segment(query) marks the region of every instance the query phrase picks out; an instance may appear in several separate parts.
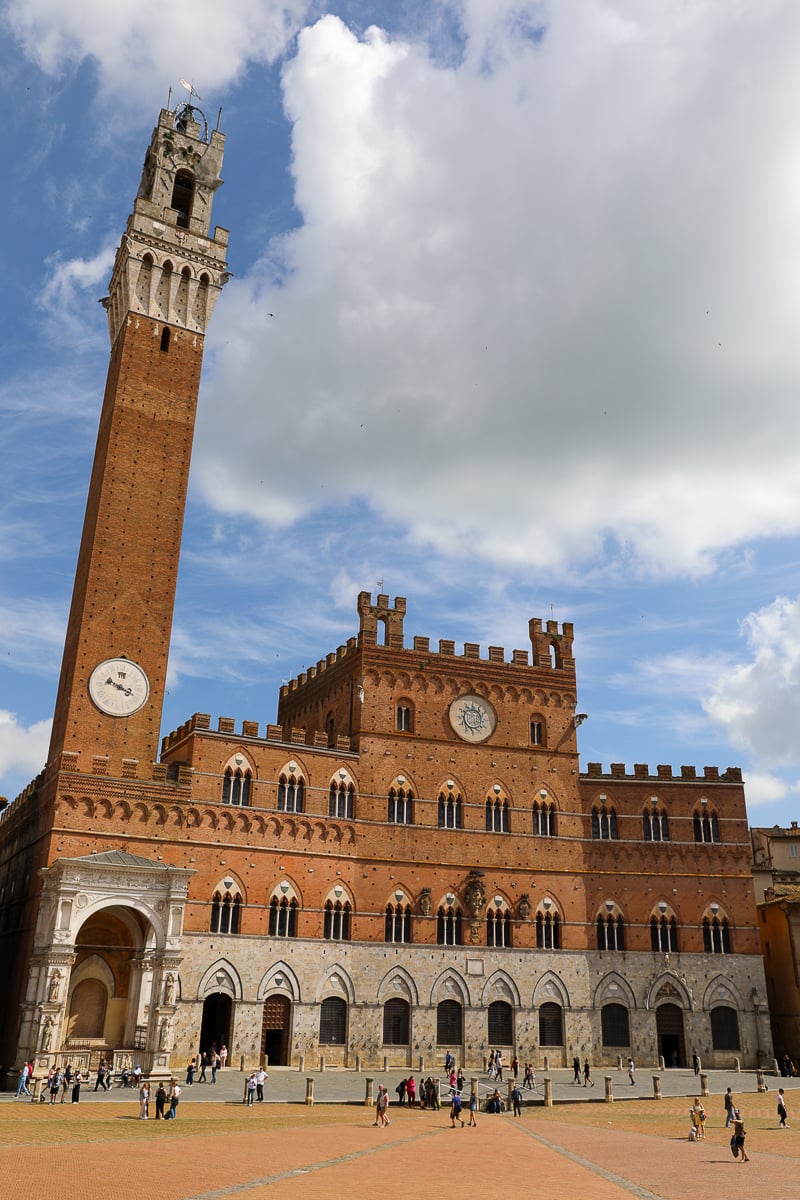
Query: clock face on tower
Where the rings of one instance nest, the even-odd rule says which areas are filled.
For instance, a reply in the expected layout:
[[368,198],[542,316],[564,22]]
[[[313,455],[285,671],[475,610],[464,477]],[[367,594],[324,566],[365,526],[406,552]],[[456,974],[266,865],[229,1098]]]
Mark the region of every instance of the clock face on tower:
[[496,728],[496,713],[487,700],[478,695],[470,694],[460,697],[451,703],[449,710],[449,718],[452,729],[463,740],[474,743],[480,743],[489,738]]
[[90,696],[93,702],[102,712],[115,717],[127,717],[137,712],[147,701],[149,694],[149,681],[143,669],[133,661],[122,657],[109,659],[102,662],[92,671],[88,687]]

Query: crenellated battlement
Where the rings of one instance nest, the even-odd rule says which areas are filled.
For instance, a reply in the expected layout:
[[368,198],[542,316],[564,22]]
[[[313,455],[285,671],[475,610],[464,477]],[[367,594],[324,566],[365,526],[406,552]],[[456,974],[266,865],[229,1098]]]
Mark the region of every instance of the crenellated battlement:
[[720,782],[725,783],[742,783],[742,770],[738,767],[728,767],[723,773],[717,766],[704,766],[702,775],[698,775],[696,766],[682,765],[677,775],[669,764],[658,764],[655,775],[651,773],[648,764],[636,763],[630,773],[624,763],[611,763],[608,772],[604,772],[601,763],[589,762],[581,777],[585,780],[639,780],[683,782],[689,782],[701,780],[708,783]]
[[338,753],[351,751],[350,737],[340,734],[335,740],[335,745],[330,747],[326,733],[299,727],[288,727],[267,723],[262,734],[260,722],[251,720],[242,720],[238,732],[236,720],[231,717],[218,717],[216,730],[211,730],[211,718],[209,714],[195,713],[192,717],[175,730],[163,737],[161,745],[162,756],[177,748],[195,731],[234,737],[238,740],[276,744],[309,746],[319,749],[329,749]]

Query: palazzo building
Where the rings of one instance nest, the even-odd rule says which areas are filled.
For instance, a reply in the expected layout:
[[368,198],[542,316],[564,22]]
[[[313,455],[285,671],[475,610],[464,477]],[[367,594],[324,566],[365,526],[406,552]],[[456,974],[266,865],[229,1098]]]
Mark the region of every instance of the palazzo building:
[[195,107],[162,112],[146,156],[141,185],[118,252],[107,301],[112,352],[46,768],[0,818],[0,965],[7,983],[0,1056],[3,1062],[139,1058],[146,1070],[167,1071],[212,1044],[229,1046],[231,1063],[421,1066],[451,1050],[465,1067],[479,1067],[492,1047],[537,1063],[567,1064],[575,1054],[614,1064],[620,1055],[684,1066],[695,1051],[708,1066],[755,1065],[773,1057],[740,771],[591,764],[579,770],[577,692],[572,625],[531,619],[523,650],[406,637],[406,599],[359,594],[355,635],[281,690],[275,723],[197,713],[159,743],[166,667],[205,329],[226,274],[227,231],[209,226],[225,141]]

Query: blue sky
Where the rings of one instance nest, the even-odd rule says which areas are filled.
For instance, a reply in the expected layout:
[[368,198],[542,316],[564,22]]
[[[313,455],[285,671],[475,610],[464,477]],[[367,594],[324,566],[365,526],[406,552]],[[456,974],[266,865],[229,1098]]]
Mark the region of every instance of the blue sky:
[[356,631],[355,596],[362,589],[408,596],[407,633],[523,648],[530,615],[575,622],[582,761],[743,766],[752,823],[785,823],[797,815],[800,697],[800,367],[798,345],[800,220],[800,8],[780,1],[733,8],[706,0],[649,7],[633,0],[448,0],[322,3],[197,0],[191,12],[142,0],[59,5],[47,0],[6,0],[0,44],[6,168],[0,378],[5,471],[0,523],[0,792],[12,797],[43,764],[108,354],[102,297],[157,113],[182,76],[193,80],[212,125],[220,108],[228,147],[213,219],[231,230],[229,282],[210,325],[179,580],[164,731],[197,712],[274,721],[279,686]]

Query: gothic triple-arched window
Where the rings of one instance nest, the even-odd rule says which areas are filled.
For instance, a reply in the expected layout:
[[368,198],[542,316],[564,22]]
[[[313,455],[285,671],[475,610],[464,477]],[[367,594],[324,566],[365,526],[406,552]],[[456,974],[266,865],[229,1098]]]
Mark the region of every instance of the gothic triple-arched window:
[[248,806],[250,802],[250,797],[252,773],[249,767],[233,764],[226,767],[223,778],[222,803],[237,806]]
[[462,945],[462,916],[460,910],[451,903],[439,907],[437,915],[437,943],[441,945]]
[[704,948],[705,953],[722,954],[729,954],[731,949],[729,924],[727,918],[719,913],[719,905],[712,905],[709,910],[704,916],[702,921]]
[[592,838],[596,840],[612,840],[618,838],[617,827],[617,817],[614,807],[607,802],[604,795],[593,807],[591,817]]
[[288,889],[285,894],[275,894],[270,901],[269,926],[269,935],[279,937],[297,937],[297,921],[298,903],[296,898]]
[[561,949],[561,923],[559,914],[553,905],[552,901],[545,899],[539,908],[536,915],[536,943],[538,949]]
[[440,792],[438,800],[438,828],[463,828],[463,808],[461,795],[449,788],[446,792]]
[[281,773],[278,784],[277,805],[279,811],[300,813],[304,811],[304,800],[305,784],[303,778],[296,773],[291,771],[287,773]]
[[511,918],[509,910],[505,907],[491,907],[487,910],[486,921],[486,938],[487,946],[498,948],[506,948],[511,946]]
[[544,791],[540,798],[534,801],[532,808],[532,831],[535,836],[552,837],[556,836],[556,811],[555,804],[546,797],[548,792]]
[[329,791],[329,816],[344,819],[354,819],[354,804],[355,788],[352,780],[344,769],[338,772],[338,777],[331,781]]
[[693,822],[694,842],[699,843],[717,843],[721,842],[718,815],[708,804],[707,801],[701,801],[693,814]]
[[648,806],[644,809],[642,817],[643,827],[643,837],[645,841],[660,842],[669,840],[668,818],[665,808],[659,801],[657,797],[653,797]]
[[413,824],[413,793],[407,786],[396,781],[390,788],[388,793],[387,816],[388,823],[405,824]]
[[622,915],[612,901],[606,903],[605,909],[598,914],[596,925],[597,931],[597,948],[602,951],[621,951],[625,949],[624,938],[624,921]]
[[409,905],[401,900],[396,903],[389,903],[386,908],[385,917],[385,941],[395,943],[411,943],[411,909]]
[[323,934],[325,939],[332,940],[349,940],[351,935],[351,915],[352,911],[350,901],[337,898],[327,900],[324,909],[324,925]]
[[508,801],[500,795],[487,797],[485,808],[486,832],[505,833],[509,832],[509,818]]
[[678,951],[678,928],[675,916],[668,909],[666,905],[662,903],[659,907],[658,911],[653,913],[650,920],[651,944],[651,949],[656,952],[669,952],[674,953]]
[[210,933],[229,934],[238,934],[240,930],[242,899],[241,894],[236,890],[227,889],[223,892],[216,890],[212,898],[210,928]]

